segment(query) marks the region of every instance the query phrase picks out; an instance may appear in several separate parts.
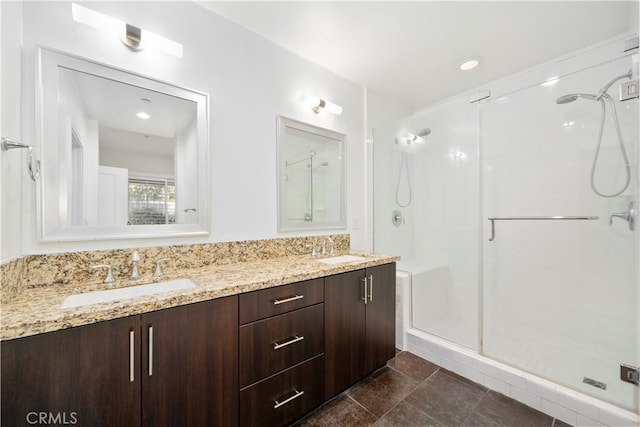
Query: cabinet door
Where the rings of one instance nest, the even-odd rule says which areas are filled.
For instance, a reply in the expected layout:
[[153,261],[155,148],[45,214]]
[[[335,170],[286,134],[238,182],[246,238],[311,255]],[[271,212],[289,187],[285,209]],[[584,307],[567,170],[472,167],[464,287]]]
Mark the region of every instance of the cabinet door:
[[395,263],[366,268],[366,274],[369,279],[368,299],[366,307],[366,339],[365,362],[365,375],[382,366],[395,355],[395,301],[396,297],[395,274]]
[[141,315],[143,382],[142,386],[143,406],[143,426],[232,426],[238,424],[238,302],[237,295]]
[[126,425],[134,426],[140,424],[140,404],[139,335],[133,335],[134,343],[132,347],[130,331],[139,330],[139,317],[135,316],[9,341],[2,343],[2,425],[31,425],[40,422],[43,415],[49,424],[71,424],[101,426]]
[[325,399],[329,399],[349,387],[362,378],[364,374],[365,331],[364,279],[365,275],[364,269],[351,272],[325,277]]
[[1,366],[2,418],[2,425],[10,425],[27,426],[38,421],[38,412],[58,414],[65,414],[69,420],[78,413],[81,392],[79,386],[80,382],[78,368],[79,354],[78,329],[71,329],[2,342],[1,346],[2,360]]
[[141,401],[140,394],[141,380],[140,347],[140,320],[139,315],[125,318],[102,322],[78,328],[78,338],[80,359],[78,364],[80,375],[81,404],[78,411],[78,425],[106,426],[124,425],[135,426],[141,423]]

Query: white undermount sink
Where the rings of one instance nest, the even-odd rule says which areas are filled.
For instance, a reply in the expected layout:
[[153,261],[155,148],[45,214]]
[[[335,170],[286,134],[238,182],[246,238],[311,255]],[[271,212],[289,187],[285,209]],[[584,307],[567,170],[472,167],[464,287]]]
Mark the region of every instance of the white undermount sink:
[[77,307],[125,299],[184,289],[194,288],[196,284],[190,280],[184,278],[161,282],[127,287],[72,295],[64,299],[61,306],[61,309]]
[[367,259],[364,257],[352,255],[341,255],[343,256],[337,256],[328,258],[320,259],[316,261],[321,262],[327,264],[335,264],[360,261]]

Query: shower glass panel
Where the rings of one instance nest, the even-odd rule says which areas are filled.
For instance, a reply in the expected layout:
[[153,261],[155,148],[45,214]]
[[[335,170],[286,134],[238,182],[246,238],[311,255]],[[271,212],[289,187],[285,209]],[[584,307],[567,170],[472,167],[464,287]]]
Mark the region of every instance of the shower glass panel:
[[[480,108],[480,125],[483,184],[483,354],[630,410],[637,410],[637,386],[620,380],[620,363],[639,366],[638,287],[638,228],[633,232],[622,218],[610,218],[612,214],[627,211],[630,203],[638,204],[638,100],[618,102],[618,82],[609,91],[614,98],[622,134],[631,166],[632,176],[629,188],[617,197],[606,198],[596,195],[589,184],[598,138],[602,107],[599,101],[581,99],[565,104],[556,104],[558,96],[575,93],[597,94],[602,85],[633,68],[631,57],[624,57],[565,76],[552,85],[533,86],[483,103]],[[624,185],[626,175],[611,110],[607,107],[604,135],[594,174],[595,185],[602,193],[614,193]],[[599,218],[579,220],[495,220],[495,239],[490,241],[491,227],[488,217],[508,217],[581,216]]]
[[[478,106],[464,97],[413,115],[406,119],[376,128],[374,132],[374,242],[376,251],[401,254],[402,258],[397,268],[412,274],[411,322],[413,327],[479,351],[480,268],[479,175],[477,129],[478,123]],[[394,211],[399,211],[405,221],[396,226],[392,220]],[[424,128],[430,128],[431,133],[413,140],[412,135],[425,134]]]

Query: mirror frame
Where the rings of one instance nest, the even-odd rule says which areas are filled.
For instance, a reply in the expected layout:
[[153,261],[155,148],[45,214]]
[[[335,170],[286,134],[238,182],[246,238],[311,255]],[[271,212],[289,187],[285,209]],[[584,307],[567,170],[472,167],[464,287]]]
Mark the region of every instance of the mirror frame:
[[[209,155],[209,95],[204,93],[148,77],[137,73],[43,46],[36,46],[36,83],[35,87],[36,137],[36,149],[40,156],[41,170],[36,200],[39,241],[44,242],[53,242],[155,238],[183,236],[205,236],[210,234]],[[56,94],[58,89],[57,82],[57,73],[60,66],[101,77],[196,102],[196,115],[198,147],[197,179],[198,201],[198,223],[184,224],[140,225],[112,226],[69,226],[61,224],[58,206],[46,206],[45,192],[48,184],[47,176],[57,172],[59,165],[51,165],[47,160],[47,153],[58,149],[58,118],[57,100],[52,100],[50,96],[45,96],[45,85],[56,81]],[[55,137],[55,144],[52,144],[50,135]]]
[[[341,133],[278,115],[277,120],[277,175],[278,211],[277,215],[278,219],[278,232],[307,230],[344,229],[347,227],[346,220],[346,135]],[[283,217],[287,210],[286,175],[284,164],[286,160],[284,157],[284,149],[286,134],[288,128],[310,133],[334,140],[340,143],[340,150],[341,160],[340,171],[341,175],[340,180],[340,217],[338,221],[313,222],[294,223],[291,221],[287,221]]]

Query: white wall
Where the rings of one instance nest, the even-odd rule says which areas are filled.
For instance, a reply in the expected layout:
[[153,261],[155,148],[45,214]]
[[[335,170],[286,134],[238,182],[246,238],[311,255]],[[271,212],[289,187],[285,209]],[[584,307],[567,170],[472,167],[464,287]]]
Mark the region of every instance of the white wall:
[[[22,2],[0,2],[0,34],[1,66],[0,92],[2,95],[0,121],[0,134],[15,140],[21,141],[20,114],[22,105],[20,96],[21,78],[21,54],[20,49],[22,42]],[[0,184],[1,210],[0,259],[7,260],[19,257],[22,253],[21,235],[22,213],[21,205],[22,191],[22,184],[26,177],[27,172],[24,164],[25,155],[24,150],[13,150],[6,152],[0,150],[0,163],[1,177]]]
[[[8,254],[37,253],[153,245],[277,237],[276,162],[276,115],[282,115],[347,134],[347,199],[348,225],[362,224],[365,213],[364,180],[364,89],[323,69],[264,39],[192,3],[184,2],[115,2],[87,3],[91,8],[151,30],[182,43],[185,55],[180,59],[148,51],[134,53],[125,48],[120,41],[98,31],[71,21],[71,2],[24,2],[22,18],[16,6],[3,8],[3,21],[18,24],[23,21],[23,80],[25,111],[22,117],[22,139],[32,140],[34,135],[34,45],[40,44],[204,92],[210,93],[212,235],[208,238],[164,238],[139,241],[115,241],[48,244],[38,243],[35,229],[36,220],[35,187],[21,174],[25,192],[21,208],[3,205],[3,226],[5,230],[23,229],[24,250],[16,249],[14,242],[8,248]],[[343,115],[316,114],[295,99],[298,89],[318,94],[344,107]],[[351,232],[353,248],[365,246],[365,229],[360,227],[335,232]],[[3,42],[18,47],[21,31],[3,31]],[[15,73],[8,76],[11,87],[16,87],[19,80]],[[15,63],[2,62],[3,72],[10,72]],[[17,128],[18,116],[11,117],[12,125]],[[23,227],[17,218],[23,218]]]
[[197,222],[197,217],[198,213],[193,211],[185,212],[187,210],[196,208],[198,205],[197,193],[192,190],[197,189],[197,175],[192,167],[186,167],[183,165],[197,165],[198,148],[197,143],[196,123],[195,120],[185,133],[176,137],[175,159],[176,210],[176,222],[180,224],[192,222]]
[[[374,135],[373,130],[389,123],[393,126],[392,122],[407,116],[413,112],[410,107],[403,105],[388,97],[380,94],[370,89],[366,89],[366,128],[367,140],[372,143],[367,143],[364,149],[365,155],[365,162],[367,166],[365,179],[367,183],[366,194],[367,195],[366,206],[373,207],[377,196],[374,191],[373,177],[376,175],[374,161],[374,147],[375,141],[378,135]],[[365,220],[365,227],[367,231],[366,238],[366,249],[370,250],[374,250],[374,215],[375,209],[368,208]],[[380,138],[384,139],[384,135],[380,135]]]

